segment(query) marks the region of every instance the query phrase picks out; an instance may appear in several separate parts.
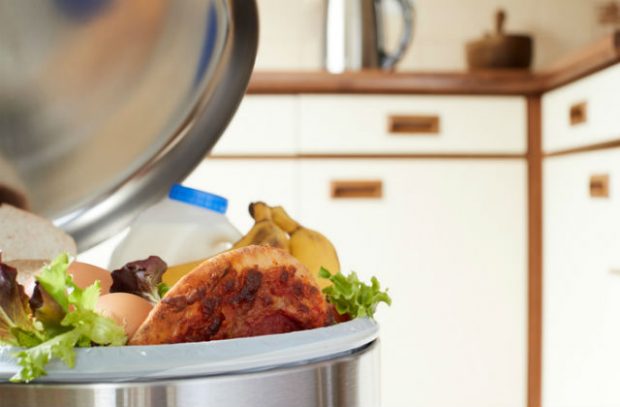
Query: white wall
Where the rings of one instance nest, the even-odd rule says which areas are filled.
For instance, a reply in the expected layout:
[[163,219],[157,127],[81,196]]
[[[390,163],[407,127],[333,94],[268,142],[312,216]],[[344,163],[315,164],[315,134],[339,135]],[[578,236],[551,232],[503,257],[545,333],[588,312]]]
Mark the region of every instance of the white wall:
[[[469,40],[481,37],[484,32],[492,29],[494,12],[499,7],[504,7],[508,13],[507,31],[532,33],[535,38],[535,66],[540,67],[552,62],[571,50],[584,45],[605,34],[605,28],[597,24],[597,9],[604,0],[414,0],[417,10],[417,23],[414,43],[401,64],[399,70],[456,70],[465,68],[464,43]],[[322,21],[324,0],[258,0],[261,17],[261,43],[257,65],[258,70],[313,70],[322,68]],[[391,43],[395,43],[400,27],[398,7],[393,0],[385,0],[391,23]]]

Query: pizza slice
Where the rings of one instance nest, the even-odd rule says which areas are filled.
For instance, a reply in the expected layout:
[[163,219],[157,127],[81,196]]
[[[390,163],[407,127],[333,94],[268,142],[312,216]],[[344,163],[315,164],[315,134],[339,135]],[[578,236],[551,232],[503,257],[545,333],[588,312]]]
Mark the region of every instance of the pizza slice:
[[164,298],[153,310],[128,343],[132,345],[147,345],[205,341],[282,333],[326,326],[332,318],[330,309],[314,278],[302,264],[289,254],[279,249],[263,246],[249,246],[221,254],[204,262],[174,285]]

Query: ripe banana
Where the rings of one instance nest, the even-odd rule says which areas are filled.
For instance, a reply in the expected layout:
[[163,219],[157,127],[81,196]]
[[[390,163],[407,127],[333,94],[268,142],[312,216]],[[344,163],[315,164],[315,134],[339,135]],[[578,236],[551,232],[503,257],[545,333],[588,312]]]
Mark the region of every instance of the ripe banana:
[[331,285],[331,281],[319,277],[319,272],[322,266],[334,274],[340,272],[340,265],[336,251],[333,245],[325,236],[318,232],[304,227],[290,217],[281,206],[271,208],[271,214],[275,223],[290,235],[289,245],[291,254],[307,267],[317,280],[320,287],[323,288]]
[[175,285],[179,280],[194,269],[203,262],[207,260],[207,258],[203,259],[169,267],[163,275],[162,278],[162,282],[171,287]]
[[253,245],[267,245],[289,251],[289,238],[286,232],[279,228],[272,219],[270,208],[264,202],[257,202],[250,204],[249,210],[254,219],[255,223],[251,230],[237,242],[234,244],[233,249]]

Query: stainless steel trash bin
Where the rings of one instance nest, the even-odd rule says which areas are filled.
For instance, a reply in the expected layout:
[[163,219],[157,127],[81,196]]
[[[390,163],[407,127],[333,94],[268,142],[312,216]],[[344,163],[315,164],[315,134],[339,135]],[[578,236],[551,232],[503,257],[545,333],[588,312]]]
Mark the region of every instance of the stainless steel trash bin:
[[6,381],[19,369],[11,355],[14,349],[0,348],[0,407],[106,407],[110,406],[145,407],[277,406],[322,407],[373,407],[379,405],[379,359],[378,326],[373,320],[359,319],[320,329],[259,337],[187,344],[77,349],[76,367],[70,369],[57,360],[48,366],[48,374],[29,384],[13,384]]

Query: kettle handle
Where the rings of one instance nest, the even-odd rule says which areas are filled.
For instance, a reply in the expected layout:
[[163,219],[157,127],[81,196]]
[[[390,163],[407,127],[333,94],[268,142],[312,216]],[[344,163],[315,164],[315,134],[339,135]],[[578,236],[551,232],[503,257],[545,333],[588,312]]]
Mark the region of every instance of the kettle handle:
[[401,59],[411,43],[413,37],[414,11],[414,7],[410,0],[397,0],[401,7],[401,11],[403,19],[403,30],[398,48],[394,53],[389,54],[384,50],[380,50],[380,61],[382,69],[391,69],[395,67],[396,63]]

